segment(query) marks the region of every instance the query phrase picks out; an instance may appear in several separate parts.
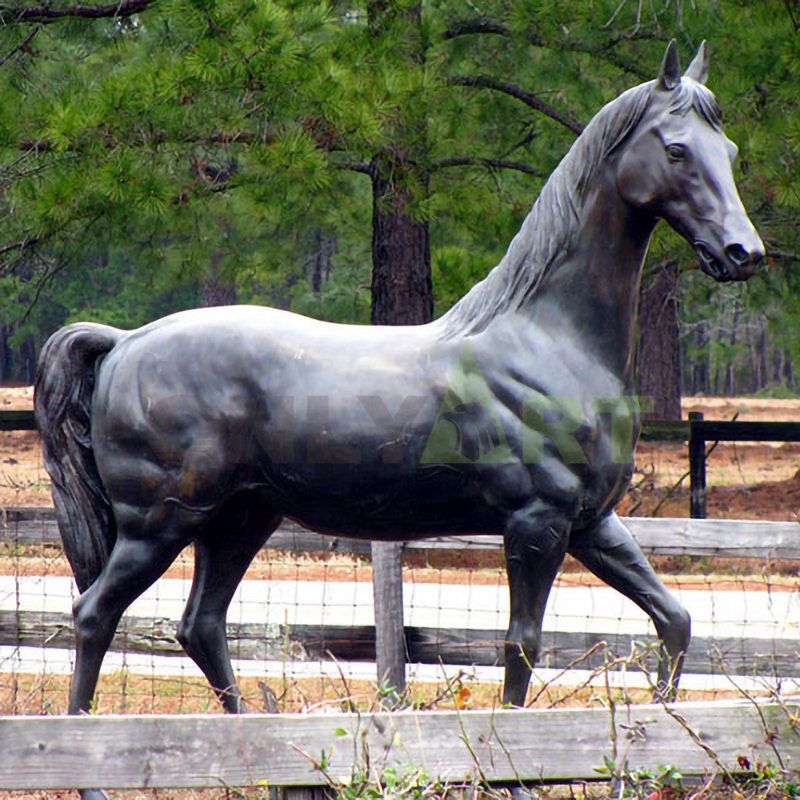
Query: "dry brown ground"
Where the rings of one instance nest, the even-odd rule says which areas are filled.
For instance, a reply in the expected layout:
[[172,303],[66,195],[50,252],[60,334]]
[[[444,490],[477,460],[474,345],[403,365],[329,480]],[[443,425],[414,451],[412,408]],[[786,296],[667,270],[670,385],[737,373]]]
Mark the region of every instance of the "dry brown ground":
[[[793,520],[800,514],[800,443],[721,443],[709,457],[707,467],[709,490],[708,507],[710,517],[723,518]],[[682,444],[640,443],[637,452],[637,469],[632,490],[621,506],[621,512],[647,516],[655,512],[662,516],[688,516],[688,477],[676,489],[676,484],[688,469],[688,447]],[[0,432],[0,505],[50,505],[49,481],[43,467],[38,436],[33,432]],[[708,419],[731,420],[736,414],[740,420],[759,421],[779,421],[800,420],[800,400],[737,398],[686,398],[683,405],[684,411],[702,411]],[[32,403],[32,387],[0,388],[0,409],[28,409]]]

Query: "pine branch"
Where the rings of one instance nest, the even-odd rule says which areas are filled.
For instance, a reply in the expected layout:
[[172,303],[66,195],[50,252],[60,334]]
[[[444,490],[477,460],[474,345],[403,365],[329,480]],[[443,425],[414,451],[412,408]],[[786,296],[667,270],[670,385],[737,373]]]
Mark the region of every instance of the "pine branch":
[[[106,148],[111,149],[120,145],[131,146],[155,146],[173,144],[195,144],[199,145],[268,144],[276,140],[278,133],[274,130],[267,133],[255,133],[248,131],[240,131],[229,133],[217,131],[213,131],[207,134],[199,134],[173,135],[166,132],[156,132],[136,142],[114,140],[111,136],[100,135]],[[18,146],[19,151],[41,153],[51,152],[57,149],[52,142],[45,140],[27,140],[21,140]]]
[[31,30],[23,40],[16,45],[8,52],[4,56],[0,57],[0,67],[4,64],[18,52],[29,51],[28,48],[29,44],[41,29],[41,26],[36,26]]
[[453,157],[436,161],[431,164],[429,171],[432,172],[446,168],[462,166],[482,166],[490,168],[515,170],[532,175],[541,175],[540,171],[529,165],[523,163],[501,159],[494,159],[486,157]]
[[[556,41],[549,41],[529,29],[520,35],[533,46],[554,50],[565,50],[593,55],[603,59],[619,69],[644,80],[649,77],[641,68],[618,55],[613,49],[619,42],[639,38],[653,38],[644,34],[623,34],[604,41],[600,46],[583,40],[568,37],[560,38]],[[498,20],[482,15],[454,21],[443,33],[443,39],[448,40],[467,35],[492,34],[510,37],[515,35],[508,26]]]
[[785,0],[786,9],[796,32],[800,32],[800,7],[796,0]]
[[[28,257],[28,253],[35,253],[38,246],[48,237],[32,237],[0,246],[0,276],[12,275],[18,264],[22,263],[24,259]],[[17,250],[17,254],[6,262],[5,256]]]
[[768,249],[766,253],[767,259],[783,260],[793,262],[800,262],[800,255],[793,253],[789,253],[771,249]]
[[345,162],[335,162],[334,166],[341,169],[344,169],[371,176],[373,175],[374,171],[373,167],[369,164],[364,162],[354,162],[349,161]]
[[41,240],[37,237],[30,237],[19,241],[10,243],[1,247],[0,248],[0,256],[2,256],[9,252],[16,250],[23,251],[37,246]]
[[476,76],[456,76],[448,78],[447,82],[451,84],[486,88],[508,94],[563,125],[578,136],[583,130],[583,125],[551,105],[542,101],[534,95],[512,84],[501,81],[486,75],[478,75]]
[[58,7],[49,5],[33,6],[15,6],[0,5],[0,24],[5,25],[20,22],[32,22],[49,23],[64,18],[83,18],[88,19],[111,18],[124,18],[140,12],[153,4],[157,0],[119,0],[119,2],[100,5],[79,5]]
[[509,36],[511,35],[510,29],[504,24],[498,21],[482,15],[477,17],[458,20],[454,21],[444,32],[443,37],[446,41],[460,36],[487,33]]

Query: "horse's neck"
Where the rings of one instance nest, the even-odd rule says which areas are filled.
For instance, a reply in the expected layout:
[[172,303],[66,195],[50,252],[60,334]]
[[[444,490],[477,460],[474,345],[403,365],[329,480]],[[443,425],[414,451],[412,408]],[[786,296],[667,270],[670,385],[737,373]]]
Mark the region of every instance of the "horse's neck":
[[574,347],[591,354],[627,386],[632,378],[634,344],[641,270],[654,224],[651,220],[640,218],[620,198],[610,170],[601,170],[581,206],[573,235],[565,240],[564,248],[543,277],[538,287],[516,311],[540,329],[546,329],[563,347]]

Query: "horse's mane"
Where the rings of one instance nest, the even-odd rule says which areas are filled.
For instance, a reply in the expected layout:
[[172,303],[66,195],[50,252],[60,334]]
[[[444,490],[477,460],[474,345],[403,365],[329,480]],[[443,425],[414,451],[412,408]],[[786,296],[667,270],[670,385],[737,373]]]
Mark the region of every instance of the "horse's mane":
[[[639,123],[652,97],[655,80],[630,89],[602,108],[590,122],[546,183],[501,262],[440,319],[444,337],[479,333],[501,312],[521,306],[534,293],[558,255],[566,250],[578,229],[579,214],[596,171],[604,161],[629,135]],[[684,115],[694,108],[715,128],[721,126],[719,109],[711,92],[692,80],[683,79],[676,88],[668,111]]]

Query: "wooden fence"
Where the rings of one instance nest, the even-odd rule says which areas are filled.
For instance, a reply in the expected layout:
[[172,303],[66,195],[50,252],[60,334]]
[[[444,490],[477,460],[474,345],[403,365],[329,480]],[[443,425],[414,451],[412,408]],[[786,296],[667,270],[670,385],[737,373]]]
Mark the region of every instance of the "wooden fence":
[[[632,518],[625,520],[645,551],[653,555],[717,556],[771,560],[800,558],[800,524],[778,522],[705,520],[706,476],[705,467],[706,443],[716,441],[800,441],[800,422],[728,422],[703,420],[702,414],[692,413],[687,421],[644,421],[642,436],[643,441],[689,441],[692,519]],[[229,632],[244,657],[270,651],[269,638],[273,638],[275,647],[290,641],[309,657],[331,655],[342,660],[375,660],[375,626],[294,626],[290,629],[279,626],[267,633],[264,626],[229,625]],[[696,636],[687,659],[687,670],[702,673],[716,670],[722,657],[732,671],[763,670],[775,676],[798,675],[798,655],[793,643],[785,640],[743,639],[716,639]],[[435,629],[405,626],[408,659],[418,663],[447,663],[496,664],[501,657],[504,632],[497,630]],[[52,647],[72,646],[72,625],[68,614],[34,614],[19,609],[0,612],[0,645],[47,642]],[[0,508],[0,539],[17,543],[60,543],[52,509]],[[319,535],[286,523],[269,539],[269,548],[366,554],[370,552],[369,541]],[[545,635],[543,663],[560,669],[602,640],[614,650],[626,649],[626,638],[615,632],[600,635],[553,632]],[[152,619],[134,618],[126,620],[116,645],[140,652],[179,653],[174,623],[159,619],[161,635],[153,637]],[[500,549],[501,537],[450,536],[406,543],[406,550]],[[0,411],[0,430],[36,430],[32,411]],[[400,609],[385,609],[379,623],[402,614]],[[604,658],[598,651],[593,661]]]
[[[310,787],[363,777],[369,763],[369,776],[377,781],[387,767],[400,773],[424,771],[427,778],[454,783],[473,780],[512,785],[524,782],[596,780],[607,758],[631,771],[676,765],[684,775],[737,774],[758,763],[789,771],[800,769],[800,707],[796,703],[768,704],[746,701],[618,706],[605,709],[403,712],[388,714],[251,715],[236,717],[217,715],[165,715],[61,717],[0,717],[0,789],[63,789],[102,785],[107,788],[151,788],[259,786]],[[324,753],[324,771],[316,767]]]
[[[707,483],[706,478],[706,443],[723,441],[730,442],[800,442],[800,422],[748,422],[705,420],[702,413],[690,412],[687,420],[643,420],[641,437],[642,441],[689,442],[690,514],[692,518],[704,519],[707,515],[706,510]],[[33,412],[26,410],[0,411],[0,430],[37,430]]]
[[[625,520],[645,551],[657,555],[718,556],[772,560],[800,560],[800,525],[792,522],[630,518]],[[354,624],[270,624],[233,622],[228,625],[229,638],[239,658],[277,660],[291,651],[307,659],[335,658],[340,661],[373,661],[375,657],[375,626]],[[730,674],[796,677],[800,674],[797,640],[790,638],[768,638],[752,634],[747,636],[695,636],[687,656],[685,672],[697,674]],[[447,626],[447,621],[439,627],[405,626],[407,659],[412,663],[493,666],[503,661],[504,630]],[[73,622],[66,606],[63,612],[45,612],[16,607],[0,609],[0,645],[69,648],[74,646]],[[586,631],[544,630],[540,666],[561,669],[594,650],[580,665],[591,670],[603,665],[606,653],[595,646],[604,641],[612,653],[628,653],[632,636],[620,630]],[[183,654],[177,639],[177,619],[126,616],[111,649],[120,651],[167,655]],[[0,508],[0,539],[17,544],[59,543],[53,510],[41,508]],[[368,553],[368,541],[318,535],[287,522],[274,534],[266,547],[312,552]],[[449,536],[406,543],[407,550],[501,550],[501,537]],[[650,636],[634,637],[647,646],[655,641]]]
[[[800,523],[752,520],[629,517],[623,519],[646,554],[661,556],[714,556],[734,558],[760,558],[768,560],[800,559]],[[53,508],[0,506],[0,540],[16,544],[46,544],[60,546],[60,538]],[[290,550],[300,552],[325,552],[369,555],[370,550],[369,540],[329,536],[309,531],[294,523],[285,520],[268,541],[265,549]],[[402,543],[406,551],[476,550],[502,550],[502,536],[461,536],[433,537]]]
[[646,441],[687,441],[689,446],[690,506],[690,517],[706,519],[706,497],[707,493],[706,472],[706,442],[800,442],[800,422],[749,422],[705,420],[701,412],[690,412],[686,421],[648,420],[644,422],[641,438]]

